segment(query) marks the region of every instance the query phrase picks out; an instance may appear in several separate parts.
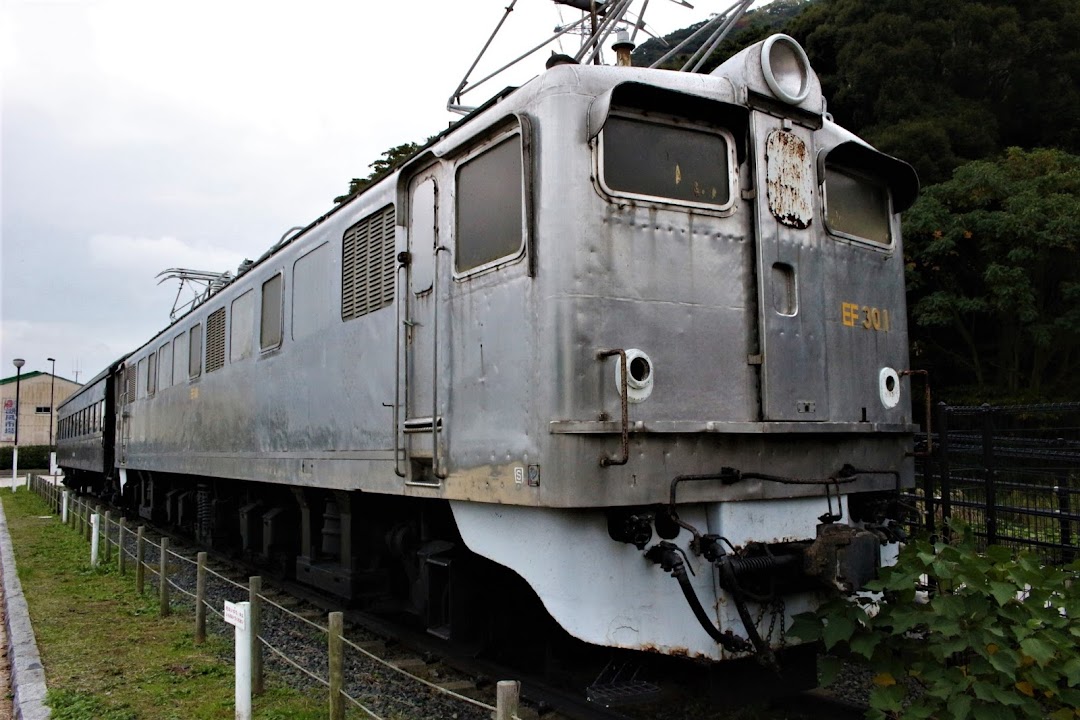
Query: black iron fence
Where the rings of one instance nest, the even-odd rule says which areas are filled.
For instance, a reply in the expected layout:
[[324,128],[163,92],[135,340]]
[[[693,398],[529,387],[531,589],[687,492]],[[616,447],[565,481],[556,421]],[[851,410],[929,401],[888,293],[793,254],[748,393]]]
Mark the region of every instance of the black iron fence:
[[934,535],[947,531],[947,520],[961,521],[971,527],[982,543],[1036,550],[1049,563],[1068,563],[1080,556],[1077,546],[1080,541],[1080,402],[1016,406],[950,406],[940,403],[935,409],[931,446],[919,454],[918,483],[912,495],[925,527]]

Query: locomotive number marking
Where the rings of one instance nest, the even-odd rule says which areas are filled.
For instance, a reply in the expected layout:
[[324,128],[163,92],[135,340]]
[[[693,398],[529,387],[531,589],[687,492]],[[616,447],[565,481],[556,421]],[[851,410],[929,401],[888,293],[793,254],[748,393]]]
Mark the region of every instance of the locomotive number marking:
[[890,328],[889,310],[868,306],[861,306],[856,303],[843,302],[841,306],[842,325],[849,327],[855,327],[860,326],[865,329],[884,332],[888,332]]

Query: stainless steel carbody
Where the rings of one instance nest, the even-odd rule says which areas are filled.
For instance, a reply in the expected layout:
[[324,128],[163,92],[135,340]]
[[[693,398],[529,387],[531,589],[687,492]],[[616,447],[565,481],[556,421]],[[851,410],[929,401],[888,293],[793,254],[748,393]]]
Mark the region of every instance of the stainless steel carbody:
[[[656,574],[634,549],[608,539],[604,508],[666,504],[673,478],[734,468],[745,474],[818,480],[857,470],[842,494],[892,488],[913,481],[909,382],[897,373],[909,367],[899,212],[912,201],[918,185],[910,168],[877,152],[831,121],[812,71],[794,101],[772,98],[755,45],[707,76],[646,69],[561,65],[500,96],[445,133],[398,171],[329,213],[131,355],[120,372],[135,373],[136,394],[118,404],[117,465],[133,470],[449,500],[468,546],[522,573],[563,626],[593,642],[719,657],[723,654],[691,621],[672,632],[661,608],[680,602],[677,587],[655,592]],[[664,124],[721,137],[730,156],[726,203],[675,199],[613,189],[604,165],[605,129],[614,117]],[[827,508],[822,484],[752,480],[690,484],[679,490],[680,513],[742,542],[781,542],[813,536],[816,513]],[[521,147],[521,239],[509,253],[466,271],[458,260],[460,180],[471,161],[509,142]],[[394,302],[354,319],[341,320],[343,239],[351,228],[393,205],[395,228]],[[881,237],[862,238],[826,199],[825,177],[833,165],[885,194]],[[585,573],[605,602],[593,604],[566,591],[561,569],[579,558],[584,544],[598,569],[617,557],[621,571],[602,578]],[[282,340],[262,349],[258,297],[281,274]],[[701,597],[713,595],[721,628],[739,622],[706,575],[696,581]],[[208,328],[224,309],[223,360],[210,368]],[[236,338],[255,338],[251,352],[233,352]],[[617,638],[606,625],[627,618]],[[663,168],[679,185],[681,167]],[[689,547],[685,531],[674,540]]]

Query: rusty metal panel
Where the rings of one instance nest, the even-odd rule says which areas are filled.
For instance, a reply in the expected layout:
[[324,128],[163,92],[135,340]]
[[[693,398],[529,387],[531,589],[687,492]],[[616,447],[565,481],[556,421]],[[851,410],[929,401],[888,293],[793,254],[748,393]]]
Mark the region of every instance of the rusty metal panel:
[[767,170],[766,182],[769,210],[780,223],[798,229],[805,229],[810,225],[812,218],[812,206],[814,182],[814,170],[806,144],[795,134],[782,130],[777,130],[768,135],[766,152]]

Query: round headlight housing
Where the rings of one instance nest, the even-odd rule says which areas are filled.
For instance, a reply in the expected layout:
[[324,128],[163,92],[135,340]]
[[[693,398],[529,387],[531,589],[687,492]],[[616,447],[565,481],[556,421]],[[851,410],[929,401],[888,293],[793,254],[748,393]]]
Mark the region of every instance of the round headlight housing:
[[796,105],[806,99],[810,91],[810,65],[804,49],[791,37],[781,34],[770,36],[763,44],[761,51],[761,65],[764,77],[769,88],[776,97],[786,103]]

